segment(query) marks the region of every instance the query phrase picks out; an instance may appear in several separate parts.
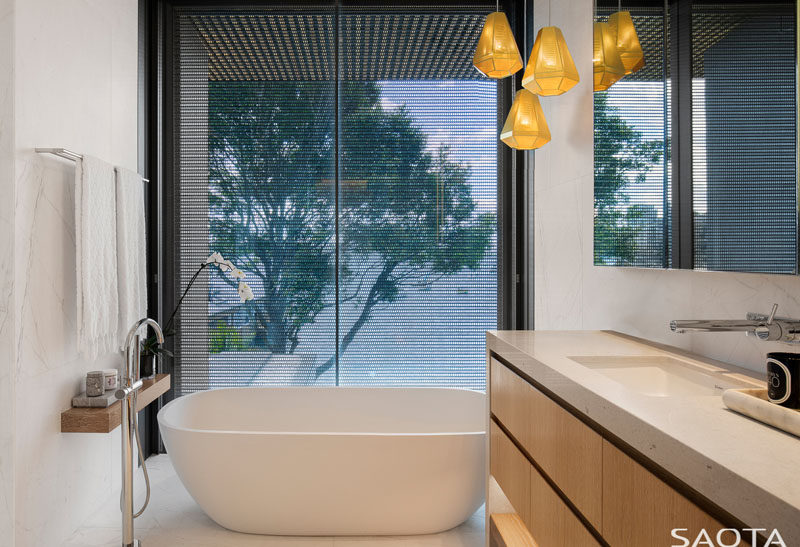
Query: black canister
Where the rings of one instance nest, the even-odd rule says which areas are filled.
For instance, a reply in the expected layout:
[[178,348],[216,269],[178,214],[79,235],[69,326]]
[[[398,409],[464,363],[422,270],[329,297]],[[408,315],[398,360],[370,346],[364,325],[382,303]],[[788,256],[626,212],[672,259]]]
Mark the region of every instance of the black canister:
[[767,374],[768,396],[770,401],[785,407],[796,409],[800,407],[800,354],[779,352],[767,353]]

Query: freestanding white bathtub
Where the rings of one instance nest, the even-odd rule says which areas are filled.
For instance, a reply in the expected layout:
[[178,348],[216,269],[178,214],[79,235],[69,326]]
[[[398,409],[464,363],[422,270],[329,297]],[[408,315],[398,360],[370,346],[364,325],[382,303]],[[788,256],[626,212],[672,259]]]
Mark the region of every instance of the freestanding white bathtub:
[[435,533],[455,527],[471,516],[483,502],[485,463],[485,394],[468,390],[428,388],[232,388],[199,392],[176,399],[162,408],[157,417],[166,448],[181,481],[206,514],[225,528],[246,533],[284,535],[397,535]]

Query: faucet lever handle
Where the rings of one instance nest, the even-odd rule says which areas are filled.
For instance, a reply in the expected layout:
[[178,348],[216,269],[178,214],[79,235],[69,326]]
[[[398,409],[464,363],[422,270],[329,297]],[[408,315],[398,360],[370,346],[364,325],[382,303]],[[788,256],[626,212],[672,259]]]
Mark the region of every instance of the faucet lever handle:
[[771,325],[773,322],[778,308],[778,304],[774,303],[771,311],[768,317],[767,321],[767,325]]

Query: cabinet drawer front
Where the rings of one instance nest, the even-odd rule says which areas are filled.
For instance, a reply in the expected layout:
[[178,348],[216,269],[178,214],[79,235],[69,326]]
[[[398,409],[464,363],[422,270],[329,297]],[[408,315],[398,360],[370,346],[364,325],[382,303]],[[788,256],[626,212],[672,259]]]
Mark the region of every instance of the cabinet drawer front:
[[498,426],[493,421],[490,426],[490,472],[517,513],[525,524],[529,524],[530,484],[530,463]]
[[531,386],[529,409],[530,415],[528,440],[525,447],[542,469],[596,529],[602,532],[602,448],[603,438],[597,433],[540,391]]
[[599,543],[542,477],[535,468],[531,466],[530,479],[530,490],[531,494],[530,509],[530,532],[539,547],[599,547]]
[[639,464],[608,442],[604,440],[603,453],[603,492],[604,496],[603,515],[603,535],[610,545],[646,545],[654,547],[670,546],[680,541],[672,537],[671,532],[674,528],[686,528],[689,532],[680,532],[684,537],[696,538],[701,528],[705,528],[711,537],[715,537],[718,530],[724,526]]
[[492,411],[543,470],[597,530],[602,531],[602,437],[567,411],[500,362],[492,358],[491,369],[491,403]]
[[529,430],[529,407],[530,385],[515,373],[495,358],[491,358],[490,381],[490,399],[491,411],[518,442],[524,446],[527,445]]

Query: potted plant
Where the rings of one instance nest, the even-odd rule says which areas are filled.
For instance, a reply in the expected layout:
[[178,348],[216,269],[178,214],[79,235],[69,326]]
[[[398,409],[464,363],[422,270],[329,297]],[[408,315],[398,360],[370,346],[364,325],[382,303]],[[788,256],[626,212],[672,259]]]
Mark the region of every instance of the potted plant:
[[[230,261],[223,258],[220,253],[214,252],[208,258],[195,272],[188,283],[164,327],[163,332],[165,338],[170,338],[177,334],[174,324],[175,318],[185,298],[202,271],[210,267],[217,267],[222,272],[238,280],[237,290],[241,302],[252,300],[254,296],[252,290],[244,280],[245,274]],[[157,338],[153,335],[148,337],[143,344],[141,354],[140,369],[142,378],[149,378],[154,376],[156,371],[156,361],[159,355],[172,357],[173,353],[162,345],[158,344]]]

